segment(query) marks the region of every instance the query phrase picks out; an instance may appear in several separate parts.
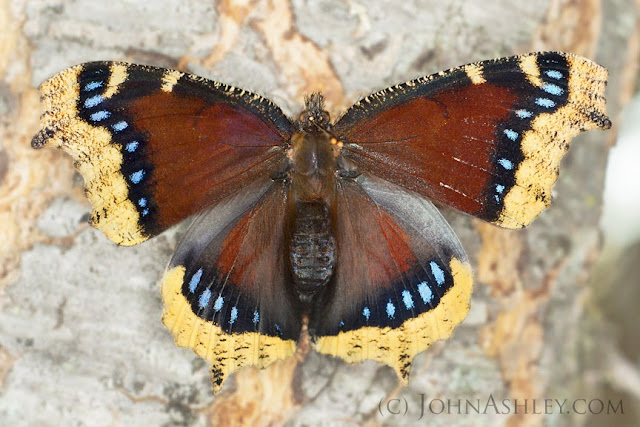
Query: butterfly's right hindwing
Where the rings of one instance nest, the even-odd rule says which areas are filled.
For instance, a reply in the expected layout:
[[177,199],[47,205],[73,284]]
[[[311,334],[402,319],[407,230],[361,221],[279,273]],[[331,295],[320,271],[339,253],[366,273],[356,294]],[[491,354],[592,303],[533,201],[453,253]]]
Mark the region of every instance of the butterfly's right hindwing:
[[432,203],[395,185],[363,173],[357,179],[339,179],[336,209],[337,257],[333,280],[314,302],[309,327],[317,351],[339,357],[350,363],[371,359],[393,367],[402,381],[407,382],[412,360],[416,354],[425,350],[435,341],[449,338],[454,328],[467,316],[472,288],[472,276],[466,255],[455,234]]

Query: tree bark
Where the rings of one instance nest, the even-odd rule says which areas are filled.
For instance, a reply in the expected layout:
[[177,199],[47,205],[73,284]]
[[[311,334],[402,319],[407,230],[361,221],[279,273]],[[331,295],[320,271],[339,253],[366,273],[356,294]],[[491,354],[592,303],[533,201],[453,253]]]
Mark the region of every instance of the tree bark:
[[[182,229],[173,230],[138,247],[118,248],[86,223],[89,207],[70,159],[56,150],[32,151],[28,143],[39,127],[38,83],[66,67],[89,60],[122,60],[180,69],[264,94],[292,116],[300,111],[304,94],[322,90],[333,118],[364,95],[387,86],[469,62],[538,50],[563,50],[591,57],[609,69],[608,110],[614,124],[637,79],[638,7],[632,0],[606,2],[597,0],[464,1],[408,0],[403,2],[344,0],[311,1],[297,0],[199,2],[57,1],[0,0],[0,187],[0,425],[209,425],[245,423],[308,425],[317,423],[358,424],[505,425],[588,424],[593,417],[561,414],[557,405],[549,415],[532,414],[532,399],[544,413],[544,398],[613,400],[621,394],[602,386],[611,366],[598,366],[587,356],[606,332],[589,304],[593,292],[592,271],[601,253],[602,239],[598,224],[607,154],[616,132],[590,132],[577,137],[562,164],[553,206],[526,230],[506,231],[451,211],[444,212],[469,254],[476,277],[471,313],[450,339],[416,357],[409,386],[400,389],[392,369],[370,362],[352,366],[303,348],[296,357],[263,371],[244,369],[235,374],[219,396],[212,396],[207,365],[189,350],[178,348],[160,322],[162,308],[158,283]],[[514,399],[529,399],[528,414],[513,413]],[[420,420],[423,401],[433,405]],[[511,412],[500,406],[501,399],[510,399]],[[478,406],[487,415],[478,415],[465,402]],[[584,325],[593,325],[593,334],[584,334]]]

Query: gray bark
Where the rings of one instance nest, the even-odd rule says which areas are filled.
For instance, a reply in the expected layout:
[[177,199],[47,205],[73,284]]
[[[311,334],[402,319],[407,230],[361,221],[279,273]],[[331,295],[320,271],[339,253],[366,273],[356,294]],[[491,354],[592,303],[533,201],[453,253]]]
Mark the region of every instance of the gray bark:
[[[40,110],[36,85],[62,69],[88,60],[123,60],[181,69],[261,93],[282,106],[288,114],[298,114],[304,94],[322,89],[334,117],[363,95],[399,82],[469,62],[537,50],[566,50],[591,57],[610,69],[608,109],[613,122],[633,89],[638,37],[637,8],[631,0],[601,2],[596,0],[464,1],[409,0],[405,1],[273,1],[169,2],[1,0],[0,5],[0,357],[0,425],[200,425],[234,423],[311,425],[326,421],[338,424],[422,424],[427,419],[431,425],[558,425],[598,423],[591,416],[560,415],[557,406],[551,415],[498,414],[489,406],[486,415],[465,414],[464,400],[487,406],[490,399],[598,398],[604,400],[621,396],[633,407],[632,395],[605,384],[613,364],[598,365],[590,356],[608,330],[590,308],[592,270],[599,257],[602,241],[598,224],[608,146],[616,130],[579,135],[563,162],[554,205],[525,231],[504,231],[451,211],[445,212],[469,254],[477,277],[470,315],[449,340],[416,357],[409,387],[399,390],[393,370],[371,362],[353,366],[312,352],[263,372],[246,369],[235,374],[219,396],[212,396],[207,365],[187,349],[177,348],[162,325],[159,280],[175,246],[179,228],[138,247],[118,248],[86,223],[89,207],[69,158],[52,150],[33,152],[28,143],[37,130]],[[462,400],[463,406],[418,420],[423,393],[427,399]],[[394,397],[406,414],[393,415],[379,402]],[[604,422],[634,420],[630,418],[604,418]]]

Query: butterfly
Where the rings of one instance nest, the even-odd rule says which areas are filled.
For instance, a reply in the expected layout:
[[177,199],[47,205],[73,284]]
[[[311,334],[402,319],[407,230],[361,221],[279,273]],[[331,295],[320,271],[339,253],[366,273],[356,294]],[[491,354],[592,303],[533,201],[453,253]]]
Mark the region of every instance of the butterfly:
[[174,70],[117,62],[90,62],[66,69],[40,85],[43,105],[42,128],[32,141],[32,147],[57,146],[72,155],[85,180],[86,194],[92,205],[91,223],[118,245],[136,245],[189,218],[194,219],[176,249],[161,283],[165,323],[179,346],[189,347],[211,363],[212,386],[217,393],[229,375],[244,366],[264,367],[293,355],[304,323],[307,327],[315,350],[354,363],[369,359],[392,366],[403,383],[407,383],[413,358],[437,340],[447,339],[468,313],[473,279],[469,261],[456,235],[430,200],[508,229],[525,227],[549,206],[559,164],[573,136],[584,130],[610,128],[605,108],[606,69],[585,58],[568,53],[543,52],[473,63],[384,89],[355,103],[335,123],[325,110],[321,94],[308,95],[299,118],[290,120],[277,105],[255,93]]

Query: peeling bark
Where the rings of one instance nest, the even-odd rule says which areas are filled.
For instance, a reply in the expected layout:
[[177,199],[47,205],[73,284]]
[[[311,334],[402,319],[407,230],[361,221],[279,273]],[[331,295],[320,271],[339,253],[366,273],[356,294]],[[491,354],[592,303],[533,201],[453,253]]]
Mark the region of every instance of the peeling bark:
[[[39,108],[37,86],[46,76],[86,60],[125,60],[179,68],[259,92],[276,101],[290,114],[297,114],[303,94],[322,89],[334,116],[360,97],[388,85],[468,62],[537,50],[563,49],[593,58],[609,69],[608,111],[614,123],[637,78],[637,18],[629,24],[629,14],[639,12],[634,1],[564,0],[534,0],[526,2],[410,1],[395,3],[380,1],[274,1],[168,2],[49,2],[0,0],[0,228],[0,425],[103,425],[310,424],[323,421],[344,424],[450,424],[496,425],[588,424],[588,416],[496,414],[489,410],[488,415],[428,414],[418,422],[423,395],[440,399],[522,399],[596,397],[604,400],[619,395],[598,381],[608,373],[605,367],[585,363],[583,350],[597,339],[580,331],[595,316],[585,308],[592,292],[589,283],[602,246],[598,224],[608,146],[614,133],[593,132],[577,137],[562,165],[554,205],[525,231],[503,231],[448,210],[444,211],[469,253],[477,278],[470,317],[449,339],[416,358],[409,387],[398,389],[394,372],[373,362],[350,366],[302,348],[296,357],[261,372],[250,368],[236,373],[220,396],[212,396],[206,366],[189,350],[176,348],[162,325],[159,278],[176,242],[176,230],[136,248],[118,248],[85,224],[89,208],[68,158],[53,150],[33,152],[28,143],[38,128]],[[407,407],[407,415],[392,415],[387,409],[394,398]],[[634,383],[629,383],[626,396],[633,395]]]

